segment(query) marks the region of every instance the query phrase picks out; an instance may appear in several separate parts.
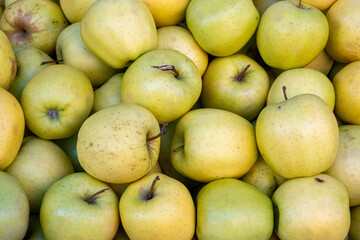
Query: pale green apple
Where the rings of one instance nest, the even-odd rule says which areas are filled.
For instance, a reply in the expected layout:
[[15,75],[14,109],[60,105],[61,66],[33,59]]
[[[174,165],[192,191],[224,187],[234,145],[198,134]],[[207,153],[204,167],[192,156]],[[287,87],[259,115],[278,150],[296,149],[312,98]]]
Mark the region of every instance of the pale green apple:
[[95,1],[96,0],[59,0],[60,5],[63,12],[66,17],[70,23],[81,22],[82,19],[88,9]]
[[21,184],[26,194],[30,204],[30,213],[39,213],[41,202],[45,193],[51,185],[65,176],[74,172],[74,169],[70,160],[64,151],[52,141],[46,140],[33,136],[25,138],[19,151],[14,161],[4,170],[16,178]]
[[49,66],[40,71],[26,84],[21,97],[21,105],[24,111],[26,126],[35,134],[41,138],[46,139],[58,139],[70,137],[79,129],[81,125],[89,115],[93,104],[93,89],[89,78],[81,71],[71,66],[67,65],[58,64]]
[[110,187],[99,180],[92,177],[86,173],[82,172],[68,175],[52,185],[45,194],[41,205],[40,214],[40,221],[43,232],[46,239],[59,240],[69,239],[86,240],[112,240],[116,234],[119,224],[119,212],[118,205],[119,199]]
[[272,234],[274,224],[272,203],[269,197],[253,186],[247,183],[237,179],[220,179],[211,182],[204,186],[199,192],[196,198],[197,218],[196,235],[199,240],[216,239],[259,240],[268,240]]
[[150,11],[140,0],[98,0],[91,5],[85,14],[81,22],[81,36],[86,46],[96,55],[111,67],[119,69],[128,66],[130,61],[134,60],[146,52],[155,49],[157,45],[157,35],[155,23]]
[[315,58],[308,64],[304,67],[307,68],[308,68],[316,70],[321,72],[326,75],[329,73],[332,68],[334,61],[329,55],[324,48],[323,52],[322,50],[319,55]]
[[202,108],[190,111],[181,118],[177,124],[171,145],[170,154],[171,152],[171,161],[175,169],[184,176],[196,181],[207,182],[222,178],[238,178],[248,172],[255,162],[258,156],[255,138],[254,128],[248,120],[234,113],[224,110],[209,108]]
[[267,65],[285,70],[290,68],[303,67],[308,64],[319,55],[326,45],[329,34],[329,28],[327,20],[324,14],[316,8],[297,0],[287,0],[285,1],[279,1],[271,5],[263,14],[259,23],[256,37],[258,49],[262,58]]
[[334,76],[333,83],[335,91],[335,112],[343,122],[350,124],[360,124],[360,87],[360,61],[356,61],[348,64],[344,67]]
[[335,91],[333,85],[326,75],[316,70],[311,69],[307,68],[296,68],[294,69],[290,69],[283,72],[276,78],[271,87],[268,93],[267,98],[267,105],[275,103],[279,103],[285,101],[283,90],[283,86],[286,86],[286,94],[288,99],[298,95],[305,94],[313,94],[318,96],[324,100],[329,106],[332,111],[334,109],[335,101]]
[[144,177],[128,186],[124,192],[120,199],[119,207],[121,222],[129,238],[133,240],[169,240],[191,240],[195,232],[195,206],[189,190],[180,182],[164,174],[154,173]]
[[186,22],[189,29],[197,42],[205,51],[214,56],[227,56],[235,53],[241,49],[249,40],[257,28],[260,16],[252,0],[241,0],[237,1],[229,0],[192,0],[189,4],[186,11]]
[[9,239],[19,240],[23,239],[26,233],[28,227],[30,210],[29,203],[26,194],[21,185],[16,179],[16,178],[6,172],[0,171],[0,233],[0,239],[3,240],[11,240]]
[[[17,68],[17,73],[14,80],[9,89],[9,92],[13,94],[19,102],[21,97],[22,92],[25,86],[31,78],[41,70],[55,63],[51,63],[53,60],[49,55],[38,49],[32,46],[28,45],[14,45],[13,50],[16,58]],[[45,62],[49,62],[45,64],[41,64]]]
[[93,87],[98,87],[102,85],[108,79],[115,74],[115,69],[112,68],[96,56],[87,48],[82,39],[80,33],[80,27],[81,23],[77,22],[70,25],[63,30],[60,34],[57,39],[56,46],[56,54],[58,60],[63,60],[64,64],[72,66],[80,70],[86,74],[92,83]]
[[31,214],[29,218],[29,224],[25,239],[28,240],[45,240],[45,238],[41,228],[40,219],[39,215],[37,214]]
[[0,87],[5,89],[8,90],[12,84],[16,76],[17,72],[17,64],[15,55],[9,40],[3,31],[0,30],[0,47],[1,45],[0,52],[0,69],[1,73],[0,78]]
[[221,109],[233,112],[245,118],[250,121],[256,117],[265,105],[267,94],[269,90],[269,78],[263,67],[259,65],[256,61],[243,54],[235,54],[227,57],[216,58],[210,63],[203,77],[203,85],[201,95],[201,102],[204,107]]
[[153,114],[145,108],[135,104],[124,104],[115,105],[101,110],[93,114],[84,122],[79,131],[78,135],[77,146],[78,158],[81,165],[86,172],[99,179],[111,183],[126,183],[135,181],[142,177],[156,164],[159,153],[160,142],[160,138],[156,138],[160,131],[159,125]]
[[285,178],[308,177],[322,172],[328,169],[335,160],[338,148],[339,140],[339,132],[337,122],[333,112],[326,102],[319,97],[313,94],[302,94],[291,98],[283,102],[268,105],[262,110],[257,119],[256,126],[256,138],[258,147],[261,154],[268,165],[276,172]]
[[326,46],[326,50],[333,59],[338,62],[347,63],[360,60],[360,46],[359,42],[360,36],[359,20],[360,8],[360,1],[356,0],[338,0],[332,5],[326,14],[328,20],[330,31],[329,38]]
[[360,240],[360,204],[359,206],[353,207],[351,209],[351,223],[349,233],[350,240]]
[[30,45],[35,47],[49,55],[55,52],[56,40],[61,31],[68,25],[68,23],[59,5],[52,1],[46,0],[17,0],[6,8],[3,13],[3,17],[0,20],[0,29],[3,30],[8,37],[12,45]]
[[304,177],[288,180],[276,189],[272,197],[274,206],[275,222],[275,231],[280,239],[305,240],[336,240],[345,239],[350,227],[350,212],[348,194],[344,185],[336,179],[326,174],[321,174],[308,177]]
[[121,98],[123,103],[133,103],[141,105],[151,111],[155,116],[159,123],[167,123],[173,121],[188,112],[198,99],[200,95],[202,86],[202,80],[198,69],[191,59],[176,50],[170,49],[157,49],[144,54],[133,62],[125,72],[121,86]]
[[360,205],[360,143],[360,125],[343,125],[339,127],[339,146],[335,161],[333,163],[330,167],[325,173],[334,177],[341,181],[345,186],[349,194],[349,198],[350,206]]

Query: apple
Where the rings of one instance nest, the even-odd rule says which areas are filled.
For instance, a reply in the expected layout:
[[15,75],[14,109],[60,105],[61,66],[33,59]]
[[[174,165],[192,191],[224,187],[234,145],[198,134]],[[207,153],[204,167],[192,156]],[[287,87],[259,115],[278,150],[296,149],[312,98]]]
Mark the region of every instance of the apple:
[[195,232],[195,208],[193,200],[189,191],[182,183],[164,174],[154,173],[144,177],[128,186],[124,192],[120,199],[119,207],[121,222],[129,238],[133,240],[139,239],[140,240],[163,240],[167,239],[178,240],[182,239],[187,240],[192,238]]
[[145,108],[135,104],[128,104],[122,103],[101,110],[91,115],[82,125],[78,133],[77,148],[79,162],[85,171],[92,176],[103,181],[111,183],[126,183],[135,181],[144,176],[156,164],[159,153],[160,139],[158,138],[161,134],[159,124],[153,114]]
[[254,60],[243,54],[236,54],[226,57],[216,58],[210,63],[203,77],[203,86],[201,94],[201,102],[204,107],[221,109],[233,112],[245,118],[250,121],[256,117],[265,105],[267,94],[269,90],[269,78],[265,70]]
[[188,112],[198,99],[200,95],[202,86],[202,80],[198,69],[191,59],[179,52],[171,49],[157,49],[146,53],[134,61],[125,72],[121,85],[121,98],[123,103],[129,103],[138,104],[146,108],[153,113],[160,124],[173,121]]
[[337,122],[333,112],[326,102],[316,95],[312,94],[303,94],[287,99],[285,88],[284,89],[285,96],[286,101],[267,105],[260,113],[256,122],[256,135],[257,145],[260,152],[266,163],[276,172],[285,178],[308,177],[318,174],[328,169],[334,161],[338,150],[339,138],[339,132]]
[[1,239],[23,239],[25,235],[28,228],[29,220],[30,209],[28,200],[26,194],[21,185],[13,176],[3,171],[0,171],[0,231],[0,235]]
[[258,156],[255,138],[254,128],[249,121],[234,113],[225,110],[209,108],[202,108],[190,111],[180,118],[179,122],[177,123],[170,150],[171,156],[171,161],[175,169],[181,174],[190,179],[201,182],[208,182],[222,178],[238,178],[248,172],[255,162]]
[[25,138],[19,151],[13,162],[5,169],[5,171],[15,177],[21,184],[26,194],[29,201],[31,213],[37,213],[39,212],[42,199],[45,193],[51,185],[65,176],[74,172],[74,169],[66,153],[52,141],[46,140],[34,136],[30,136]]
[[279,0],[253,0],[255,6],[259,12],[260,15],[262,15],[267,8]]
[[318,56],[311,61],[310,63],[305,66],[305,68],[308,68],[316,70],[321,72],[326,75],[329,74],[330,71],[333,65],[334,61],[329,55],[326,51],[325,48],[324,50],[320,52]]
[[351,209],[351,223],[350,227],[349,234],[351,240],[359,240],[360,238],[360,204],[359,206],[353,207]]
[[68,23],[59,5],[58,5],[52,1],[46,0],[17,0],[6,8],[4,10],[3,15],[0,20],[0,29],[5,32],[12,45],[30,45],[35,47],[49,55],[55,52],[56,40],[61,31],[68,25]]
[[331,5],[337,1],[338,0],[302,0],[303,2],[313,6],[317,8],[322,11],[326,10],[331,7]]
[[339,71],[334,77],[333,82],[332,81],[335,91],[335,112],[343,122],[350,124],[360,124],[360,95],[358,94],[360,90],[360,61],[356,61],[348,64]]
[[269,197],[253,186],[239,179],[220,179],[211,182],[202,187],[196,197],[197,219],[196,234],[199,240],[212,239],[236,239],[259,240],[268,240],[272,234],[274,224],[272,203]]
[[76,147],[77,144],[78,132],[67,138],[62,139],[58,139],[54,141],[67,155],[69,158],[74,168],[74,171],[77,172],[84,172],[84,170],[81,166],[78,159]]
[[205,51],[214,56],[226,56],[234,54],[242,48],[249,40],[257,28],[260,16],[252,0],[242,0],[238,1],[226,0],[221,1],[215,0],[192,0],[189,4],[186,11],[186,22],[189,29],[197,42]]
[[40,222],[43,233],[46,239],[62,240],[64,239],[113,240],[119,225],[119,213],[118,204],[119,200],[115,193],[104,183],[83,172],[79,172],[68,175],[52,185],[45,194],[40,209]]
[[130,62],[134,60],[146,52],[156,49],[157,39],[156,25],[150,11],[141,0],[100,0],[93,3],[86,12],[81,21],[81,37],[88,49],[110,66],[117,69],[120,69],[128,66]]
[[329,34],[329,28],[327,20],[324,14],[316,8],[304,3],[300,0],[290,0],[288,1],[278,1],[265,10],[260,20],[256,37],[258,49],[261,56],[267,65],[284,70],[299,67],[303,67],[308,64],[319,55],[326,45]]
[[0,170],[3,170],[11,164],[15,158],[21,146],[24,134],[25,128],[25,121],[23,111],[21,106],[14,96],[10,93],[4,89],[0,87],[0,124],[1,128],[0,149]]
[[70,137],[79,129],[81,125],[89,115],[93,104],[93,89],[89,78],[81,71],[71,66],[67,65],[58,64],[49,66],[40,71],[26,84],[21,97],[21,105],[24,111],[25,118],[27,127],[35,134],[41,138],[50,140]]
[[81,23],[77,22],[70,25],[63,30],[60,34],[57,39],[56,46],[56,54],[58,60],[62,60],[64,64],[72,66],[80,70],[86,74],[92,83],[93,87],[99,87],[111,77],[115,74],[115,69],[112,68],[96,56],[87,48],[82,39],[80,33],[80,27]]
[[291,239],[295,240],[299,239],[316,240],[322,239],[333,240],[345,239],[350,227],[350,212],[348,194],[344,185],[336,179],[326,174],[320,174],[309,177],[302,177],[288,180],[276,189],[272,197],[274,207],[275,223],[275,231],[280,239]]
[[88,9],[95,1],[96,0],[59,0],[60,5],[63,12],[69,22],[72,23],[81,22],[82,19]]
[[0,30],[0,46],[1,44],[0,53],[0,69],[2,73],[0,76],[0,87],[4,89],[8,90],[13,82],[17,73],[17,64],[15,55],[8,38],[7,37],[4,32]]

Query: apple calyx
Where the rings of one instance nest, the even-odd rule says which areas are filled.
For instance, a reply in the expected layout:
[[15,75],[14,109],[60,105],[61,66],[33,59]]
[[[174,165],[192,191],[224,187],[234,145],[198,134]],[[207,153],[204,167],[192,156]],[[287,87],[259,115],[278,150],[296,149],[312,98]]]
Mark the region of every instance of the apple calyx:
[[103,189],[99,191],[96,192],[85,200],[85,202],[87,202],[88,204],[92,204],[96,203],[94,202],[97,195],[98,195],[110,189],[111,188],[106,188],[104,189]]
[[63,63],[63,61],[61,58],[60,60],[56,60],[46,61],[41,62],[40,65],[43,65],[53,63],[57,64],[62,63]]
[[288,98],[286,92],[286,86],[283,86],[282,88],[285,101],[286,100],[288,100]]
[[168,125],[168,123],[164,123],[160,132],[160,133],[153,137],[151,137],[146,141],[147,143],[165,134],[166,134]]
[[48,115],[53,121],[53,119],[57,119],[58,117],[58,110],[56,109],[51,109],[49,110],[48,111]]
[[171,65],[164,65],[160,66],[151,66],[151,68],[160,69],[158,70],[164,71],[168,71],[170,70],[174,72],[175,74],[175,78],[179,79],[177,78],[179,77],[179,73],[176,69],[175,66]]
[[242,81],[247,71],[250,67],[252,65],[248,64],[241,73],[236,75],[234,78],[235,81],[240,82]]
[[160,177],[158,176],[156,176],[153,181],[148,194],[147,200],[149,200],[153,198],[154,189],[156,182],[160,180]]
[[323,183],[324,181],[324,180],[318,177],[316,177],[315,180],[320,183]]

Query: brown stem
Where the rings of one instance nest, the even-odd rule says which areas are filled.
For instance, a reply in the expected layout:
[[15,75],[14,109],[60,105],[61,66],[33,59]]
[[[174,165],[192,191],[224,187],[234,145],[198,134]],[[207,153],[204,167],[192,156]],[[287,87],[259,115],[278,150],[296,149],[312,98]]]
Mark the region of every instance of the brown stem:
[[152,68],[154,68],[158,69],[162,71],[168,71],[170,70],[174,72],[175,73],[175,77],[178,78],[179,74],[180,73],[176,70],[175,66],[171,65],[163,65],[161,66],[152,66]]
[[45,61],[41,62],[40,65],[51,64],[49,63],[54,63],[58,64],[59,63],[63,63],[63,62],[62,58],[61,60],[57,60]]
[[299,0],[299,2],[298,7],[301,8],[302,8],[302,0]]
[[164,123],[160,132],[160,133],[155,136],[148,139],[147,140],[146,142],[149,142],[165,134],[166,134],[168,125],[168,123]]
[[282,88],[285,101],[286,100],[288,100],[288,98],[286,92],[286,86],[283,86]]
[[154,188],[157,181],[160,180],[160,177],[158,176],[157,175],[154,179],[150,188],[150,190],[148,194],[148,200],[152,199],[153,197]]
[[249,63],[249,66],[248,64],[240,74],[235,76],[234,79],[239,82],[242,81],[242,80],[244,77],[247,71],[250,67],[251,66]]
[[95,193],[86,199],[85,201],[90,204],[95,198],[96,196],[110,189],[111,188],[105,188],[107,189],[103,189]]

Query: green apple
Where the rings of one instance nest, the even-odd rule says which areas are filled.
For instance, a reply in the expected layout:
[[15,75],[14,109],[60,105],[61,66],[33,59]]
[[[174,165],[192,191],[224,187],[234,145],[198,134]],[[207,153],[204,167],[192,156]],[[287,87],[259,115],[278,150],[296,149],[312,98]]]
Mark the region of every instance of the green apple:
[[290,69],[283,72],[276,78],[271,87],[268,93],[267,98],[267,105],[278,103],[285,101],[282,87],[286,85],[286,90],[287,98],[291,98],[298,95],[305,94],[313,94],[318,96],[324,100],[329,106],[332,111],[334,109],[335,101],[335,91],[333,85],[326,75],[316,70],[307,68],[296,68],[294,69]]
[[37,214],[31,214],[29,218],[29,224],[25,239],[28,240],[45,240],[41,227],[39,215]]
[[360,60],[360,44],[359,46],[360,30],[358,25],[360,10],[360,2],[357,0],[342,0],[340,1],[336,1],[330,8],[326,14],[328,20],[330,31],[329,38],[326,47],[326,49],[330,56],[336,61],[344,63],[348,63]]
[[43,232],[46,239],[61,240],[67,239],[90,240],[113,240],[119,225],[119,213],[118,204],[119,200],[115,193],[110,189],[108,185],[92,177],[86,173],[81,172],[68,175],[52,185],[45,194],[41,205],[40,214],[40,221]]
[[5,89],[8,90],[12,84],[14,80],[17,73],[17,64],[15,55],[9,40],[3,31],[0,30],[0,46],[1,44],[0,53],[0,69],[1,73],[0,78],[0,87]]
[[196,234],[199,240],[212,239],[225,239],[268,240],[272,234],[274,224],[272,203],[269,197],[253,186],[247,183],[237,179],[220,179],[211,182],[204,186],[199,192],[196,198],[197,218]]
[[100,0],[93,3],[89,8],[85,14],[81,22],[81,36],[86,46],[91,51],[111,67],[119,69],[128,66],[130,61],[134,60],[144,53],[151,50],[156,49],[157,41],[157,35],[155,23],[150,11],[140,0]]
[[64,64],[72,66],[80,70],[86,74],[89,78],[91,82],[94,87],[98,87],[102,85],[108,79],[115,74],[115,69],[112,68],[96,56],[87,48],[82,39],[80,33],[80,27],[81,23],[77,22],[70,25],[63,30],[60,34],[57,39],[56,46],[56,54],[58,60],[62,60]]
[[23,189],[20,183],[11,175],[5,172],[0,171],[0,231],[0,238],[6,240],[14,239],[15,240],[19,240],[23,239],[26,233],[28,227],[30,210],[29,203],[26,194]]
[[198,99],[200,95],[202,86],[202,80],[199,71],[194,63],[185,55],[175,50],[169,49],[157,49],[146,53],[134,61],[125,72],[121,86],[121,98],[123,103],[133,103],[141,105],[151,111],[155,116],[159,123],[167,123],[173,121],[188,112]]
[[84,170],[81,166],[78,159],[76,146],[77,144],[78,132],[75,133],[75,134],[67,138],[54,140],[56,141],[54,142],[61,148],[62,148],[69,158],[74,168],[74,171],[77,172],[84,172]]
[[308,64],[304,67],[307,68],[308,68],[316,70],[321,72],[326,75],[329,73],[333,65],[334,61],[328,54],[324,48],[323,52],[322,50],[319,55],[315,58]]
[[268,165],[276,172],[285,178],[307,177],[318,174],[328,169],[335,160],[338,148],[339,140],[339,132],[337,122],[333,112],[326,102],[319,97],[313,94],[302,94],[291,98],[283,102],[268,105],[262,110],[257,119],[256,126],[256,138],[258,147],[261,154]]
[[46,0],[17,0],[6,8],[3,13],[3,16],[0,20],[0,29],[4,31],[8,37],[12,45],[30,45],[35,47],[49,55],[55,52],[56,40],[61,31],[68,25],[68,23],[59,5],[58,5],[52,1]]
[[208,65],[208,55],[198,44],[189,30],[181,26],[168,26],[162,27],[157,29],[157,33],[158,41],[157,49],[172,49],[178,51],[182,53],[188,57],[194,62],[198,69],[201,75],[203,75]]
[[280,239],[309,240],[334,240],[345,239],[350,227],[350,212],[348,194],[344,185],[336,179],[326,174],[321,174],[308,177],[302,177],[288,180],[276,189],[272,197],[274,206],[275,222],[275,231]]
[[21,97],[22,92],[25,86],[32,77],[41,70],[52,64],[53,59],[49,55],[38,49],[32,46],[28,45],[14,45],[13,50],[16,58],[17,68],[17,73],[14,80],[9,89],[9,92],[13,94],[19,102]]
[[60,5],[63,12],[66,17],[70,23],[81,22],[82,19],[88,9],[95,1],[96,0],[59,0]]
[[360,143],[360,125],[343,125],[339,127],[339,146],[335,161],[333,163],[330,168],[325,171],[325,173],[334,177],[341,181],[345,186],[349,194],[349,198],[350,206],[360,205]]
[[350,124],[360,124],[360,95],[358,94],[360,90],[360,61],[356,61],[348,64],[344,67],[334,76],[333,83],[335,91],[335,112],[343,122]]
[[195,232],[195,208],[193,200],[189,191],[182,183],[164,174],[154,173],[144,177],[128,186],[124,192],[120,199],[119,207],[121,222],[129,238],[133,240],[168,240],[166,239],[177,240],[183,239],[185,240],[192,239]]
[[353,207],[351,209],[351,223],[349,232],[350,240],[360,240],[360,204],[359,206]]
[[121,85],[124,74],[125,73],[117,73],[108,79],[101,87],[97,88],[94,92],[94,102],[92,112],[96,112],[100,110],[117,104],[122,103],[121,96]]
[[267,94],[269,90],[269,78],[265,70],[256,61],[245,55],[241,54],[235,54],[227,57],[216,58],[210,63],[203,77],[203,85],[201,95],[201,102],[204,107],[221,109],[233,112],[245,118],[250,121],[256,117],[265,105]]
[[74,169],[68,157],[63,150],[52,141],[46,140],[33,136],[26,137],[14,161],[4,170],[16,178],[21,184],[26,194],[30,204],[30,212],[35,214],[39,212],[42,199],[45,193],[51,185],[65,176],[74,172]]
[[327,20],[324,14],[316,8],[301,2],[301,0],[288,0],[284,1],[279,1],[271,5],[263,14],[258,26],[256,39],[259,52],[261,56],[267,65],[285,70],[290,68],[303,67],[308,64],[319,55],[326,45],[329,34],[329,28]]
[[234,113],[224,110],[209,108],[202,108],[190,111],[181,118],[176,126],[175,133],[172,140],[170,152],[171,154],[171,161],[175,169],[184,176],[199,182],[207,182],[221,178],[238,178],[248,172],[255,162],[258,156],[255,138],[254,128],[249,121]]
[[242,0],[238,1],[226,0],[192,0],[189,4],[186,11],[186,22],[189,29],[197,42],[205,51],[214,56],[227,56],[235,53],[241,49],[249,40],[257,28],[260,16],[252,0]]
[[41,138],[46,139],[58,139],[70,137],[79,129],[81,125],[89,115],[93,104],[93,89],[89,78],[81,71],[71,66],[67,65],[58,64],[49,66],[40,71],[26,84],[21,97],[21,105],[24,111],[25,118],[27,127],[35,134]]
[[115,105],[101,110],[91,115],[82,125],[78,133],[77,148],[79,162],[85,171],[96,178],[109,183],[126,183],[135,181],[142,177],[156,164],[159,153],[160,139],[158,138],[160,130],[159,124],[153,114],[145,108],[135,104],[124,104]]
[[24,134],[25,128],[25,121],[23,111],[21,106],[14,96],[10,93],[4,89],[0,87],[0,124],[1,128],[0,147],[0,170],[3,170],[11,164],[15,158],[21,146]]

